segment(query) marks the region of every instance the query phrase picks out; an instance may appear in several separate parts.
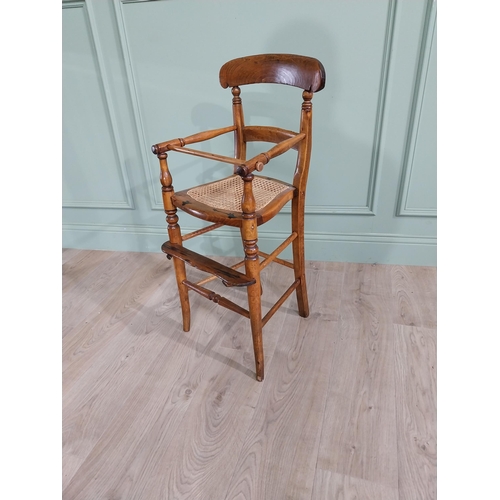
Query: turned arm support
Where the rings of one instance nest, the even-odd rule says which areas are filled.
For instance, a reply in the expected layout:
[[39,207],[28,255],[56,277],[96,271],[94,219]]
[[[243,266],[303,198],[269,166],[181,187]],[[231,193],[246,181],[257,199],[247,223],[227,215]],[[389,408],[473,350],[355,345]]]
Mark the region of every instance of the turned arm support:
[[221,128],[202,132],[183,138],[174,139],[153,145],[151,149],[155,155],[161,154],[175,148],[181,148],[186,145],[205,141],[236,130],[236,126],[232,126]]
[[288,151],[305,138],[305,133],[300,133],[295,136],[279,143],[266,152],[257,155],[236,168],[236,173],[243,177],[244,177],[250,174],[255,170],[262,171],[265,164],[266,164],[272,159]]

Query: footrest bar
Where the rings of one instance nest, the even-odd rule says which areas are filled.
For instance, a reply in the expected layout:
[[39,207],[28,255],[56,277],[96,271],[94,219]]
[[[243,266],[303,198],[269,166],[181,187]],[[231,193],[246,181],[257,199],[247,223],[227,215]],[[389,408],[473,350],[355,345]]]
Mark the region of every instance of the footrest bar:
[[[197,282],[196,285],[203,285],[207,283],[216,279],[217,279],[217,276],[211,276],[209,277],[204,279]],[[245,262],[244,260],[240,262],[230,267],[234,270],[237,269],[245,264]]]
[[208,299],[230,310],[248,318],[249,318],[249,311],[243,308],[226,298],[210,290],[200,286],[185,279],[182,283],[190,289],[198,293]]
[[175,244],[168,241],[161,246],[163,252],[169,257],[175,257],[200,270],[216,276],[222,281],[225,286],[248,286],[256,283],[255,279],[249,277],[242,273],[223,265],[218,262],[208,258],[186,248],[181,245]]

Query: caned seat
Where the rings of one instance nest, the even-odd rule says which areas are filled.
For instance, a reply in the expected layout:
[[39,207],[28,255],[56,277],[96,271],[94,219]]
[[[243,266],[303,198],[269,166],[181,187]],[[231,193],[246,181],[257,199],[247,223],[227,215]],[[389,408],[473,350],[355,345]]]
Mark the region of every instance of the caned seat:
[[[254,349],[257,381],[264,379],[264,355],[262,337],[262,329],[287,298],[295,291],[299,315],[306,318],[309,314],[305,270],[304,237],[304,212],[306,188],[312,145],[312,100],[314,93],[324,89],[326,76],[323,65],[315,58],[290,54],[261,54],[234,59],[224,64],[219,71],[219,81],[223,88],[231,87],[233,110],[233,125],[155,144],[152,148],[160,163],[162,194],[168,227],[169,240],[162,245],[162,251],[173,261],[181,306],[184,332],[190,329],[190,312],[189,291],[193,291],[249,319]],[[240,86],[261,83],[289,85],[302,89],[302,99],[299,132],[270,126],[245,125]],[[220,180],[175,192],[172,181],[172,174],[166,161],[169,152],[178,152],[233,165],[233,174]],[[238,227],[241,235],[244,259],[233,267],[229,267],[185,247],[183,242],[223,226]],[[276,303],[262,317],[260,272],[273,261],[293,269],[294,280]],[[269,255],[258,248],[258,227],[277,215],[283,206],[291,200],[291,235]],[[298,151],[291,184],[254,173],[262,171],[268,162],[291,149]],[[227,157],[185,147],[228,133],[234,133],[234,157]],[[247,287],[248,310],[203,286],[214,279],[219,279],[228,287]],[[213,224],[194,232],[182,235],[177,214],[178,209]],[[250,159],[246,158],[246,144],[253,141],[266,142],[276,145]],[[211,276],[195,283],[187,278],[186,263],[207,273]],[[278,255],[291,243],[293,252],[293,262],[280,259]],[[244,266],[244,272],[237,271]]]
[[[243,216],[241,205],[244,187],[244,182],[240,176],[236,174],[220,180],[177,192],[172,197],[174,206],[203,220],[214,221],[224,220],[225,225],[241,227]],[[258,226],[265,223],[275,215],[289,201],[293,198],[295,187],[287,183],[271,178],[255,175],[252,183],[256,206],[255,211]]]

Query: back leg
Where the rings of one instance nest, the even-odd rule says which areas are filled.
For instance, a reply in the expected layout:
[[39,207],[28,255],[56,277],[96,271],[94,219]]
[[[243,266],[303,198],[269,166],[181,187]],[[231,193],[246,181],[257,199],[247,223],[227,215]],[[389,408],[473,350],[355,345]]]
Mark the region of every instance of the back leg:
[[300,279],[300,283],[296,290],[297,303],[300,317],[309,317],[309,307],[306,283],[305,268],[304,230],[304,200],[297,197],[292,200],[292,230],[297,233],[297,237],[292,242],[293,255],[294,273],[296,279]]

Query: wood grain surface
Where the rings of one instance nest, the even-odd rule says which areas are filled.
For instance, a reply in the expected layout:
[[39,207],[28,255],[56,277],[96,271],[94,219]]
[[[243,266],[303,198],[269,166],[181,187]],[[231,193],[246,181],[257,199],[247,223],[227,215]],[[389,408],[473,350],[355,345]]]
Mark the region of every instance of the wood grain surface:
[[437,415],[436,408],[436,330],[423,328],[395,325],[395,357],[397,389],[396,407],[398,447],[399,481],[400,498],[406,500],[417,498],[436,498],[436,469],[437,447],[436,424]]
[[[163,254],[64,250],[63,255],[63,500],[135,499],[265,500],[269,499],[346,500],[413,500],[436,499],[436,339],[435,268],[316,262],[305,264],[311,314],[306,320],[298,315],[295,296],[291,296],[266,325],[263,338],[267,378],[261,383],[255,381],[252,340],[248,320],[195,294],[191,296],[191,330],[184,333],[172,267]],[[293,270],[272,264],[262,272],[264,314],[294,279]],[[212,282],[215,290],[245,307],[246,289],[226,289],[220,282]],[[188,276],[193,282],[205,275],[194,268]],[[229,266],[241,259],[225,258],[223,263]]]
[[336,348],[332,361],[333,365],[322,428],[322,436],[318,459],[318,468],[330,470],[349,476],[397,488],[397,445],[394,430],[396,423],[395,407],[394,352],[391,313],[390,278],[388,266],[356,264],[346,264],[342,287],[338,325],[334,337]]

